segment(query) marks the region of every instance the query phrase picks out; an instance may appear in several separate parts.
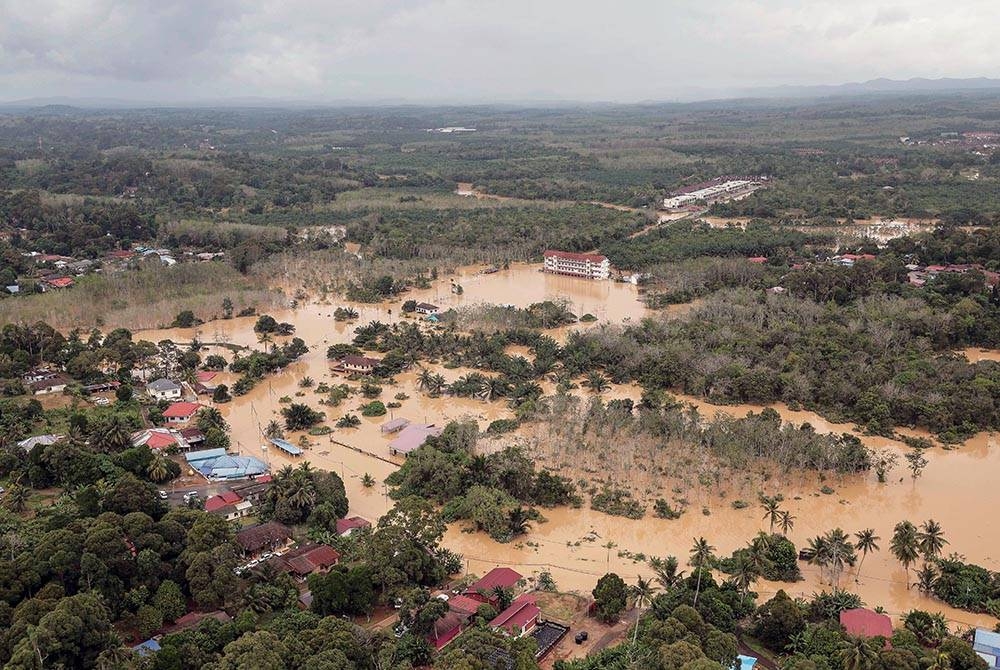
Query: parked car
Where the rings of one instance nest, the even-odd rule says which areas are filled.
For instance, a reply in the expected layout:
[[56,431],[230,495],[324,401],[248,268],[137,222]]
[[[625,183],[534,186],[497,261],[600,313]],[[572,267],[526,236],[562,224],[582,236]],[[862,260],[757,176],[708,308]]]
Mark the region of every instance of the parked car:
[[575,639],[575,644],[581,644],[588,639],[589,635],[587,631],[581,631],[576,634]]
[[395,625],[393,629],[393,632],[396,638],[400,638],[408,632],[408,627],[400,622]]
[[448,602],[449,598],[449,595],[445,593],[440,593],[436,595],[435,594],[435,598],[443,602]]
[[168,499],[168,495],[166,491],[161,490],[157,492],[160,499],[164,500]]

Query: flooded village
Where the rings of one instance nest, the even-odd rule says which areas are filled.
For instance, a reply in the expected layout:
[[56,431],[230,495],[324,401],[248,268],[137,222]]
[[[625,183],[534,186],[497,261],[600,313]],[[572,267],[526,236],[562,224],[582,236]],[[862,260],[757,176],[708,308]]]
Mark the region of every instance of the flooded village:
[[[780,493],[796,521],[788,535],[797,545],[835,525],[852,531],[872,527],[887,542],[897,521],[935,518],[947,531],[951,549],[978,564],[995,565],[1000,558],[1000,537],[984,519],[991,509],[1000,509],[1000,461],[995,434],[984,432],[955,447],[926,450],[928,465],[920,478],[912,479],[902,463],[890,471],[886,483],[878,483],[873,472],[824,478],[807,473],[777,473],[767,481],[757,478],[704,487],[695,482],[670,481],[651,472],[617,470],[609,464],[622,445],[606,444],[606,454],[592,454],[588,463],[545,461],[552,452],[530,422],[513,434],[479,440],[478,449],[490,450],[511,442],[524,445],[541,466],[583,482],[596,476],[616,478],[647,502],[678,486],[693,501],[687,512],[673,521],[647,516],[639,521],[607,515],[585,507],[544,509],[542,520],[514,542],[500,544],[481,532],[468,533],[463,522],[451,524],[443,544],[462,555],[466,573],[480,576],[497,567],[511,568],[530,578],[549,571],[560,590],[587,595],[599,576],[613,570],[628,581],[651,574],[641,555],[686,555],[693,537],[706,537],[724,554],[738,548],[767,525],[756,502],[758,495]],[[447,396],[431,397],[418,386],[418,368],[403,372],[383,391],[383,398],[405,398],[384,417],[362,417],[357,428],[334,428],[330,435],[315,436],[293,431],[285,437],[302,451],[294,456],[266,442],[261,427],[277,418],[290,397],[327,414],[326,425],[332,425],[339,414],[357,407],[354,397],[338,409],[319,404],[322,396],[299,384],[307,376],[317,385],[342,383],[346,375],[334,371],[325,353],[328,346],[351,341],[355,328],[368,322],[420,321],[427,329],[436,325],[424,315],[402,313],[401,299],[378,305],[350,304],[359,317],[348,322],[333,319],[333,310],[349,303],[332,299],[320,304],[308,301],[272,316],[295,325],[295,336],[303,338],[311,352],[279,373],[271,375],[247,394],[217,406],[232,428],[233,451],[263,459],[272,471],[303,462],[341,474],[346,484],[351,516],[375,522],[394,504],[382,482],[406,457],[391,451],[397,433],[384,431],[385,424],[401,420],[440,427],[454,420],[473,418],[483,431],[494,420],[513,416],[505,403]],[[410,290],[402,298],[432,304],[442,310],[486,303],[524,307],[545,300],[562,300],[575,315],[593,314],[598,319],[548,331],[559,340],[570,330],[636,323],[649,315],[634,284],[543,273],[539,264],[514,264],[510,268],[483,273],[483,266],[464,267],[433,282],[430,288]],[[943,613],[954,627],[993,626],[991,617],[953,609],[909,586],[900,564],[885,550],[871,554],[857,578],[851,570],[840,578],[841,585],[897,618],[914,607]],[[195,328],[141,331],[135,339],[228,343],[253,349],[260,347],[252,316],[203,324]],[[774,407],[783,420],[798,425],[807,423],[819,432],[852,433],[871,449],[888,449],[902,456],[908,449],[901,441],[863,434],[855,425],[831,423],[813,412]],[[804,580],[793,584],[761,583],[755,588],[765,599],[781,588],[798,597],[833,587],[817,567],[802,565]],[[677,396],[708,418],[720,411],[739,417],[762,407],[710,404],[699,398]],[[614,384],[603,397],[640,399],[641,388]],[[469,371],[425,364],[450,381]],[[996,359],[1000,352],[964,351],[970,360]],[[231,355],[226,349],[206,343],[203,352]],[[220,373],[216,383],[233,382],[232,373]],[[734,506],[737,500],[752,502],[748,507]]]

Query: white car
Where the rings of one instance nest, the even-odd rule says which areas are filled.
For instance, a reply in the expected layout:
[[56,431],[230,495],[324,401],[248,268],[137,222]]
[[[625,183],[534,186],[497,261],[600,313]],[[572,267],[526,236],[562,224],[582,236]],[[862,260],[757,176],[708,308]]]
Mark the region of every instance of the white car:
[[166,491],[161,490],[157,492],[160,499],[164,500],[168,499],[168,495]]

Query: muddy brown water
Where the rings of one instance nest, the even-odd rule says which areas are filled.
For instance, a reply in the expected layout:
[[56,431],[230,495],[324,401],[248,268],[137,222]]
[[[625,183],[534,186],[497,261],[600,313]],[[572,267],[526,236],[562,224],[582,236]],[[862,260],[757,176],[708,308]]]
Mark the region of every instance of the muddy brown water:
[[[767,493],[783,493],[784,505],[797,519],[789,536],[800,547],[810,537],[839,526],[852,533],[871,526],[881,537],[882,550],[867,557],[858,583],[852,573],[842,576],[841,586],[860,594],[869,606],[881,605],[895,617],[914,607],[942,612],[957,625],[994,625],[992,618],[956,610],[906,587],[905,571],[887,552],[894,523],[907,518],[917,524],[931,517],[941,523],[950,543],[946,548],[992,570],[1000,569],[1000,527],[990,518],[1000,507],[1000,463],[996,435],[983,433],[954,450],[934,449],[925,453],[930,463],[916,482],[901,465],[890,473],[887,484],[876,483],[874,474],[830,478],[831,496],[819,492],[824,482],[810,474],[779,478]],[[279,417],[284,396],[326,412],[331,428],[338,417],[367,401],[357,394],[335,408],[319,405],[322,396],[297,385],[304,376],[333,385],[344,380],[330,372],[324,351],[332,343],[350,341],[355,327],[376,318],[385,322],[399,320],[399,303],[388,305],[352,305],[361,315],[355,323],[338,323],[331,318],[335,305],[305,304],[297,309],[273,313],[276,319],[292,322],[311,350],[303,359],[258,384],[250,393],[218,407],[231,425],[234,448],[266,459],[274,470],[307,459],[313,466],[342,473],[353,513],[374,521],[392,505],[381,482],[396,466],[386,447],[393,436],[383,436],[379,427],[386,419],[400,417],[442,425],[455,418],[474,417],[483,429],[493,419],[512,416],[504,403],[447,397],[429,398],[417,389],[417,370],[398,376],[395,386],[385,386],[380,399],[388,403],[400,391],[410,397],[385,417],[363,418],[359,429],[335,429],[330,436],[308,437],[310,445],[303,459],[294,459],[274,450],[261,451],[260,427]],[[679,519],[670,521],[647,517],[639,521],[613,517],[586,508],[542,510],[547,522],[533,524],[531,532],[514,543],[498,544],[481,533],[464,533],[460,523],[450,526],[444,544],[464,555],[470,572],[480,574],[497,565],[508,565],[528,576],[549,569],[561,589],[589,592],[600,575],[611,569],[630,581],[651,574],[644,564],[629,559],[627,552],[659,556],[676,555],[685,562],[694,538],[703,536],[725,556],[767,526],[757,505],[734,510],[731,497],[704,496]],[[545,299],[568,298],[575,314],[592,313],[602,322],[638,321],[647,313],[632,285],[548,275],[538,272],[538,265],[517,265],[493,274],[478,274],[479,268],[460,268],[456,276],[440,279],[429,289],[411,292],[407,297],[432,302],[444,308],[485,302],[523,306]],[[136,333],[136,339],[188,341],[196,334],[203,341],[226,341],[259,348],[251,317],[206,324],[194,329],[149,330]],[[793,596],[807,596],[829,586],[821,583],[816,569],[802,564],[805,580],[795,584],[758,583],[762,598],[783,587]],[[854,432],[853,425],[833,423],[811,412],[774,406],[786,421],[811,424],[817,431]],[[700,399],[683,397],[709,417],[719,410],[741,416],[759,406],[713,406]],[[858,435],[869,447],[905,451],[905,445],[885,438]],[[626,385],[614,388],[604,396],[639,398],[639,388]],[[1000,351],[964,351],[971,360],[1000,360]],[[434,367],[449,380],[469,371]],[[380,483],[367,489],[360,481],[367,472]],[[383,460],[340,446],[337,441],[380,456]],[[452,279],[464,287],[459,296],[449,289]],[[225,372],[218,380],[231,383],[234,376]],[[297,443],[302,433],[290,433],[287,438]]]

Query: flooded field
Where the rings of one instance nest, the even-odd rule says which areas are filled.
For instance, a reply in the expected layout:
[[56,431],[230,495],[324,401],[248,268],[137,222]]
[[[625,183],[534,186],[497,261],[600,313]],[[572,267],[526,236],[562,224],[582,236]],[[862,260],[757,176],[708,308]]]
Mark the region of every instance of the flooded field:
[[[671,521],[648,517],[637,521],[608,516],[585,508],[542,510],[547,522],[533,524],[531,532],[517,543],[497,544],[485,535],[464,533],[459,523],[450,528],[444,544],[466,556],[468,571],[481,574],[495,565],[509,565],[528,575],[549,569],[561,589],[588,592],[603,572],[614,570],[630,581],[649,570],[629,555],[676,555],[685,562],[694,538],[703,536],[724,556],[766,527],[753,493],[784,494],[783,506],[797,518],[789,536],[800,547],[808,538],[838,526],[852,533],[871,526],[881,537],[881,551],[867,557],[858,583],[845,573],[841,585],[860,594],[869,605],[882,605],[895,616],[915,607],[944,612],[952,621],[966,625],[989,621],[989,617],[953,610],[908,588],[903,569],[887,552],[893,525],[904,518],[918,524],[931,517],[942,524],[950,544],[945,548],[993,570],[1000,568],[1000,533],[981,520],[992,510],[1000,509],[1000,458],[996,436],[982,433],[956,450],[932,449],[925,454],[931,463],[915,482],[903,467],[896,467],[885,484],[876,483],[874,474],[820,479],[814,474],[783,474],[771,480],[764,492],[734,486],[700,493],[682,517]],[[417,369],[398,376],[395,386],[385,386],[380,399],[387,403],[400,393],[403,405],[385,417],[363,418],[360,428],[336,429],[328,436],[309,437],[305,461],[343,475],[353,513],[375,520],[392,505],[381,482],[401,461],[388,455],[389,437],[379,431],[382,422],[399,417],[438,425],[471,415],[484,430],[491,420],[512,416],[505,403],[448,397],[430,398],[417,388]],[[330,344],[350,341],[355,327],[374,319],[389,322],[401,319],[399,302],[380,305],[352,305],[361,315],[353,324],[333,321],[333,305],[306,304],[293,311],[271,312],[276,319],[293,323],[311,351],[297,363],[258,384],[249,394],[219,407],[231,425],[234,448],[266,458],[274,470],[297,460],[272,450],[261,451],[260,428],[280,416],[283,396],[326,412],[328,425],[366,401],[355,395],[336,408],[319,404],[324,396],[298,386],[303,377],[330,384],[344,381],[331,372],[324,353]],[[427,289],[410,292],[405,298],[433,302],[443,309],[486,302],[522,306],[545,299],[566,299],[577,316],[590,312],[599,318],[597,323],[637,321],[647,313],[632,285],[541,274],[537,265],[520,265],[491,274],[479,274],[480,268],[464,268]],[[251,317],[206,324],[196,329],[174,329],[138,332],[135,339],[188,341],[228,342],[259,349]],[[813,413],[776,406],[783,419],[799,424],[807,422],[821,432],[855,432],[852,425],[832,423]],[[783,587],[792,595],[806,595],[822,589],[816,569],[802,565],[807,580],[792,585],[758,584],[763,598]],[[697,398],[680,398],[696,405],[706,417],[720,411],[741,416],[760,407],[710,405]],[[859,436],[869,447],[905,451],[904,445],[886,438]],[[640,388],[619,385],[602,397],[639,399]],[[999,360],[1000,352],[964,351],[970,360]],[[575,479],[588,476],[581,464],[566,466],[564,474]],[[469,371],[433,367],[450,381]],[[365,489],[360,480],[368,472],[380,483]],[[752,503],[748,509],[735,509],[731,504],[738,496]],[[516,436],[531,445],[530,426]],[[657,484],[669,491],[673,482],[643,482],[644,486]],[[304,435],[294,432],[286,437],[297,444]],[[463,286],[461,295],[451,289],[453,282]],[[218,379],[229,384],[233,379],[228,372]],[[561,468],[559,463],[542,461],[542,466]],[[523,348],[511,348],[510,353],[527,354]],[[230,359],[232,352],[212,347]],[[825,484],[833,493],[820,493]],[[618,476],[611,469],[602,476]]]

